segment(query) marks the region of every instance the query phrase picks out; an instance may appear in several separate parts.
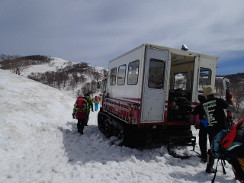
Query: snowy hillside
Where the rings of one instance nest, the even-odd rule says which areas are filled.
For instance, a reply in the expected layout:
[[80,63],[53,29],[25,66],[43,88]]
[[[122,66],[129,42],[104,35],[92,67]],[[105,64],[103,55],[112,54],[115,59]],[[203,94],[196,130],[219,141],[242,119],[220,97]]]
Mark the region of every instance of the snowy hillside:
[[[54,71],[55,72],[59,69],[65,68],[66,66],[70,66],[77,63],[69,61],[59,58],[55,57],[51,57],[51,59],[50,63],[35,65],[30,66],[25,69],[25,70],[20,74],[26,77],[32,73],[42,73],[50,71]],[[98,71],[100,72],[105,68],[95,66],[94,68]]]
[[[97,127],[97,112],[91,112],[89,126],[84,128],[84,135],[77,134],[76,120],[72,119],[72,106],[74,102],[74,98],[67,96],[58,90],[18,75],[13,74],[7,71],[0,70],[0,134],[0,183],[14,183],[18,182],[31,183],[36,182],[45,183],[49,182],[56,183],[78,183],[82,182],[87,183],[148,183],[150,182],[157,183],[210,182],[214,175],[205,173],[205,164],[201,163],[198,157],[194,156],[188,159],[176,159],[169,155],[165,147],[141,150],[118,146],[111,143],[117,138],[106,139],[99,131]],[[223,175],[220,167],[215,181],[221,183],[235,182],[233,173],[229,164],[226,168],[227,174]],[[200,152],[197,146],[196,151]],[[197,135],[197,131],[193,132]]]
[[33,65],[28,67],[24,70],[22,70],[24,71],[20,74],[26,77],[32,73],[32,72],[37,73],[37,72],[42,73],[49,71],[57,71],[57,70],[65,67],[69,65],[72,65],[72,62],[58,58],[54,57],[50,57],[52,58],[50,62],[50,63],[45,64]]
[[5,57],[2,61],[0,59],[0,68],[6,70],[11,70],[13,73],[24,76],[31,79],[42,83],[52,87],[63,91],[67,94],[74,96],[82,95],[88,92],[92,94],[99,92],[97,89],[97,83],[103,79],[103,76],[107,74],[107,70],[105,68],[93,66],[85,62],[73,62],[61,59],[61,58],[50,57],[38,55],[31,55],[33,56],[28,56],[12,58]]

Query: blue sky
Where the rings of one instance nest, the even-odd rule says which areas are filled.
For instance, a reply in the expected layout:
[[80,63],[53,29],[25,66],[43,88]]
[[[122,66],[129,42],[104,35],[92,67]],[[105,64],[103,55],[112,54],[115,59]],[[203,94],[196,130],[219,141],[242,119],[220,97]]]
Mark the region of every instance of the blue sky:
[[108,67],[108,61],[144,43],[148,43],[175,48],[181,48],[181,44],[186,44],[190,51],[219,56],[217,74],[231,74],[244,72],[244,0],[186,0],[182,1],[174,0],[155,0],[151,1],[145,0],[20,0],[1,0],[0,13],[0,54],[27,56],[37,54],[57,57],[72,61],[82,62],[83,61],[97,66]]

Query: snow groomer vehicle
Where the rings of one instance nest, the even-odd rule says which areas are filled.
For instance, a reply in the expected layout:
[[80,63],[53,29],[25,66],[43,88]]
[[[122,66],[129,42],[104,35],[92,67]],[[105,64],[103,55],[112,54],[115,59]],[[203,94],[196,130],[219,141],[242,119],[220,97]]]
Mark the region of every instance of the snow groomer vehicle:
[[160,142],[166,142],[168,147],[181,145],[186,146],[195,146],[196,138],[192,135],[191,126],[196,124],[190,120],[190,113],[199,103],[198,96],[202,91],[204,85],[210,85],[214,86],[215,81],[217,57],[193,52],[189,52],[186,45],[182,45],[182,49],[176,49],[149,44],[144,44],[110,61],[108,69],[108,76],[103,82],[103,98],[102,103],[98,117],[98,126],[100,130],[107,137],[116,136],[121,139],[123,145],[134,147],[142,143],[150,143],[152,140]]

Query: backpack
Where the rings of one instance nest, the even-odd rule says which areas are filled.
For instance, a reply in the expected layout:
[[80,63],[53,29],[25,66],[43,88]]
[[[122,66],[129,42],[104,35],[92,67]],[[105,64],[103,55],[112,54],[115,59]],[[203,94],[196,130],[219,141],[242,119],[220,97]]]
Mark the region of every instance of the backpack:
[[225,160],[227,156],[228,152],[223,148],[221,143],[222,141],[226,136],[229,132],[228,130],[222,130],[214,137],[213,142],[211,146],[211,151],[213,155],[217,158]]
[[[212,154],[219,159],[217,161],[221,160],[223,169],[224,171],[224,168],[223,161],[226,160],[231,164],[235,175],[235,178],[241,182],[244,182],[244,119],[241,119],[230,131],[224,130],[220,131],[215,137],[212,144],[211,149]],[[215,173],[214,177],[212,181],[213,182],[215,178],[216,174],[216,173]],[[216,172],[217,172],[217,164],[216,166]]]
[[80,97],[78,97],[76,101],[75,106],[76,112],[82,112],[87,113],[87,102],[84,98]]
[[244,126],[243,127],[244,123],[244,119],[240,121],[231,129],[231,131],[222,139],[221,144],[221,145],[225,150],[230,151],[236,148],[237,147],[242,146],[244,142],[243,143],[244,139],[243,140],[244,136],[243,134],[244,132],[243,130]]
[[214,139],[211,147],[211,151],[215,157],[222,159],[225,159],[232,156],[231,155],[232,153],[238,151],[238,149],[242,149],[242,148],[244,145],[244,119],[242,120],[240,120],[230,131],[226,130],[222,130],[216,135]]

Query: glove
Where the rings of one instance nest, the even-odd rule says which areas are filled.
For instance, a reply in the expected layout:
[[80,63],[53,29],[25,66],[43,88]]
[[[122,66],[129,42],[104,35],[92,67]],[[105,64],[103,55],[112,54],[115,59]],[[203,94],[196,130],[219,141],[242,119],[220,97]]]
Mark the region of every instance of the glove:
[[73,112],[72,117],[73,115],[73,119],[75,119],[75,114]]
[[227,99],[230,100],[232,99],[232,94],[230,93],[228,94],[227,95]]

